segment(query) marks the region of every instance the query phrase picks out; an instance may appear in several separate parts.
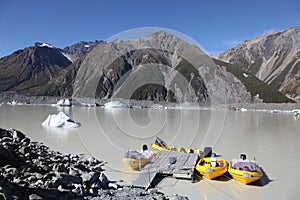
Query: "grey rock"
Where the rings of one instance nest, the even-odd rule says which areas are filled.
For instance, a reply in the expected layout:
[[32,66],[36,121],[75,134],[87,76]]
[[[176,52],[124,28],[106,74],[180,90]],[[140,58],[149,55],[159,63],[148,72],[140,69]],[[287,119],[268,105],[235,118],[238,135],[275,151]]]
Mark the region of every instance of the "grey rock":
[[4,143],[11,142],[13,141],[11,137],[4,137],[1,139],[0,140],[1,143],[6,142]]
[[57,178],[55,179],[51,179],[53,180],[49,181],[48,187],[51,188],[58,188],[60,184],[60,182]]
[[27,182],[33,183],[34,182],[37,180],[36,176],[32,175],[34,176],[31,176],[27,178]]
[[44,185],[44,182],[42,180],[38,180],[33,184],[31,184],[37,187],[40,187]]
[[28,198],[30,199],[28,200],[42,200],[43,198],[36,194],[30,194]]
[[37,166],[41,166],[42,162],[39,160],[35,159],[34,161],[33,159],[33,163]]
[[187,199],[189,198],[185,197],[175,194],[172,195],[168,197],[167,198],[167,199],[172,200],[189,200]]
[[90,188],[89,191],[90,194],[94,195],[98,195],[98,190],[100,189],[96,188]]
[[15,175],[18,171],[16,168],[12,167],[13,168],[7,168],[6,171],[8,173]]
[[25,138],[25,135],[19,131],[15,130],[13,132],[13,140],[19,142]]
[[118,185],[114,183],[109,183],[108,186],[109,188],[114,189],[118,189]]
[[77,170],[72,167],[70,167],[69,170],[69,175],[76,176],[80,175],[79,174],[78,170]]
[[75,183],[76,184],[82,184],[83,180],[81,177],[73,176],[66,174],[61,174],[60,177],[61,182],[67,185],[70,185]]
[[62,187],[64,186],[60,185],[59,186],[57,189],[61,192],[67,192],[68,190]]
[[29,148],[31,147],[26,146],[22,146],[19,150],[20,153],[25,155],[25,154],[29,153],[31,149]]
[[93,182],[97,181],[100,176],[97,172],[89,172],[89,175],[91,175],[90,183],[95,183]]
[[24,145],[26,145],[30,144],[30,139],[29,138],[25,138],[20,142]]
[[84,191],[83,187],[81,186],[83,185],[78,184],[74,184],[72,185],[76,188],[72,189],[72,192],[77,194],[78,195],[82,196]]
[[65,172],[66,168],[65,168],[64,164],[60,163],[60,165],[58,162],[56,165],[55,163],[52,169],[54,171],[61,172]]
[[107,178],[104,174],[105,173],[101,173],[99,177],[101,188],[106,189],[110,188],[109,187],[109,185],[108,187],[109,182]]
[[101,173],[99,177],[99,180],[102,182],[108,182],[108,179],[104,173]]
[[52,169],[47,165],[44,165],[40,166],[44,171],[48,172]]
[[35,173],[36,178],[38,179],[42,179],[43,177],[43,175],[39,173]]
[[21,181],[21,179],[19,178],[14,178],[13,181],[14,183],[19,184]]
[[90,181],[92,177],[91,175],[87,173],[88,174],[82,174],[81,177],[84,183],[85,182],[90,182]]
[[8,164],[15,164],[16,160],[16,157],[14,153],[14,149],[9,147],[10,146],[4,145],[2,146],[0,146],[0,167],[3,166],[7,165]]
[[158,191],[158,189],[156,188],[151,188],[146,191],[151,194],[159,192]]

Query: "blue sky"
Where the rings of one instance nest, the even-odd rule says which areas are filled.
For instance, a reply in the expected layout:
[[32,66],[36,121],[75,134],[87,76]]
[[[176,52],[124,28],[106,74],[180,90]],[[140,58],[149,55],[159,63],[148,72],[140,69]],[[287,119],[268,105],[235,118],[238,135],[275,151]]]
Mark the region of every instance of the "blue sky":
[[249,1],[239,0],[215,0],[207,1],[197,0],[193,1],[159,0],[132,0],[120,1],[112,0],[108,1],[94,0],[28,0],[24,1],[20,0],[0,0],[0,22],[1,26],[0,37],[0,57],[3,57],[15,51],[32,45],[37,41],[50,43],[55,46],[61,48],[70,45],[79,41],[93,41],[97,39],[105,40],[115,34],[131,29],[145,27],[159,27],[171,29],[185,34],[198,42],[209,53],[214,54],[225,50],[234,46],[240,42],[270,31],[279,31],[289,27],[293,27],[300,26],[300,0],[254,0]]

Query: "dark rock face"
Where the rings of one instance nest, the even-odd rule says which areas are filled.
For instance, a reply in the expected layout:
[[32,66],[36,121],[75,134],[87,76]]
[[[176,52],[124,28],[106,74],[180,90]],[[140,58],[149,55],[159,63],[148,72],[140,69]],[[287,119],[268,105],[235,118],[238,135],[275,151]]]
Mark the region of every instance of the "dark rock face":
[[[58,152],[52,151],[46,146],[37,142],[31,142],[22,132],[15,130],[6,130],[0,128],[0,198],[7,199],[133,199],[169,199],[160,192],[151,193],[141,189],[126,187],[122,187],[108,180],[104,173],[102,167],[105,163],[89,156],[81,155],[64,155]],[[174,199],[187,199],[176,195]]]
[[58,75],[61,71],[70,65],[72,63],[57,49],[52,47],[44,46],[33,46],[17,51],[10,55],[0,59],[0,92],[9,91],[14,91],[19,93],[28,94],[34,94],[35,88],[41,86],[46,83],[54,77]]

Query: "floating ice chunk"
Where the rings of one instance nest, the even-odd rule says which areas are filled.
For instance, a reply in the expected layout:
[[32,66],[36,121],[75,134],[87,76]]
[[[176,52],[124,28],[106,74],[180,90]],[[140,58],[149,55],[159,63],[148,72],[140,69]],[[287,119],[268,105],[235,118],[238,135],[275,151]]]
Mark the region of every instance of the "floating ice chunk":
[[72,105],[72,101],[69,99],[60,99],[57,103],[58,106],[71,106]]
[[75,128],[80,126],[80,124],[76,122],[73,121],[69,116],[62,112],[57,113],[59,114],[53,114],[48,116],[46,120],[41,124],[44,126],[53,127],[70,128]]
[[244,108],[242,108],[241,107],[240,111],[244,112],[248,110]]
[[127,104],[119,102],[120,101],[111,101],[113,102],[109,102],[104,104],[105,108],[129,108],[129,106]]
[[300,116],[300,109],[296,109],[292,110],[293,115],[297,117]]

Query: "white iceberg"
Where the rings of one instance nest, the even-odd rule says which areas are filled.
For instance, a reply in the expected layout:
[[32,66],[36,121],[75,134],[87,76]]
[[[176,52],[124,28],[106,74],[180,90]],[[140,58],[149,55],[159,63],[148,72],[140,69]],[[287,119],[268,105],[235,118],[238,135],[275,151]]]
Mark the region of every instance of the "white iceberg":
[[127,104],[119,102],[120,101],[112,101],[104,104],[105,108],[129,108],[129,106]]
[[69,99],[60,99],[57,103],[58,106],[71,106],[72,105],[72,101]]
[[293,110],[292,111],[293,115],[297,117],[299,117],[300,115],[300,109],[295,109]]
[[41,124],[44,126],[53,127],[70,128],[75,128],[80,126],[80,124],[76,122],[73,121],[69,116],[62,112],[57,113],[59,114],[52,114],[48,116],[46,120]]

